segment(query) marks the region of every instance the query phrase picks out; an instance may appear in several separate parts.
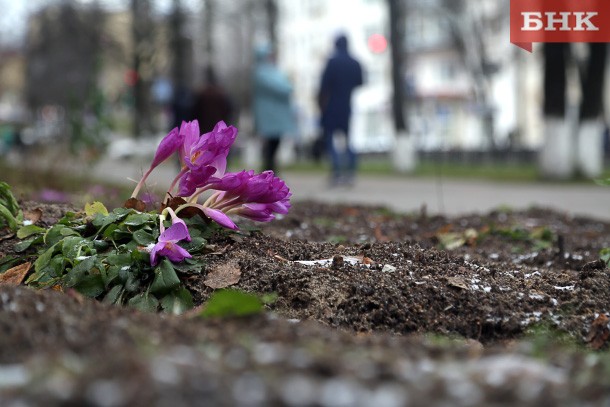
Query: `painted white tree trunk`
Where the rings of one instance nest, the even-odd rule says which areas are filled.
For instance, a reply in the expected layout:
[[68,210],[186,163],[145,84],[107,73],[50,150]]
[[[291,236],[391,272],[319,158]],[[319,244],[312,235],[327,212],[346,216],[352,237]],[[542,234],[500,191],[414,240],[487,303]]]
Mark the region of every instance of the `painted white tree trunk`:
[[539,163],[541,175],[546,178],[559,179],[566,179],[571,177],[574,172],[575,159],[574,155],[575,149],[575,144],[572,135],[572,128],[569,124],[568,120],[561,118],[545,118],[544,127],[544,141],[539,154]]
[[414,138],[405,133],[398,133],[395,139],[394,147],[392,151],[392,162],[394,170],[401,173],[407,173],[415,170],[417,163],[417,155]]
[[601,120],[594,119],[592,120],[586,120],[581,123],[579,127],[577,136],[576,161],[577,168],[583,176],[592,178],[600,176],[603,171],[604,161],[603,136],[603,124]]

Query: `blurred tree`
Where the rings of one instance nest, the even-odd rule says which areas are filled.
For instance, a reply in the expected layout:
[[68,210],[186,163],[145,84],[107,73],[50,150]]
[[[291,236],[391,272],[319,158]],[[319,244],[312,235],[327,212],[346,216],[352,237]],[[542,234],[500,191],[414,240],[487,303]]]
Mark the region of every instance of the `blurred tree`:
[[494,27],[499,26],[499,21],[510,14],[502,7],[495,8],[495,13],[484,12],[485,8],[484,0],[471,1],[461,0],[442,0],[441,5],[442,14],[447,20],[453,44],[458,50],[465,66],[472,79],[474,94],[483,122],[484,131],[491,149],[495,149],[497,146],[494,128],[495,110],[492,100],[491,87],[492,77],[500,68],[500,64],[489,57],[489,49],[494,45],[489,43],[493,38],[492,34]]
[[405,61],[405,53],[404,38],[405,34],[404,25],[404,7],[403,0],[388,0],[391,53],[391,70],[393,94],[392,103],[393,118],[395,130],[399,133],[404,133],[407,129],[407,125],[404,112],[405,96],[405,82],[404,77]]
[[72,104],[83,106],[95,89],[101,56],[104,14],[95,2],[91,7],[79,8],[69,1],[65,1],[58,5],[45,7],[31,18],[26,41],[26,56],[27,60],[26,75],[26,96],[29,106],[34,110],[48,104],[68,107]]
[[204,29],[203,33],[204,37],[203,42],[205,44],[204,53],[206,61],[206,65],[209,66],[214,67],[214,54],[215,50],[214,43],[214,34],[215,22],[216,4],[215,0],[203,0],[204,4]]
[[407,84],[404,77],[406,52],[405,43],[405,25],[407,20],[405,17],[405,0],[388,0],[388,13],[390,33],[392,90],[393,88],[392,105],[393,119],[396,137],[395,145],[393,151],[392,160],[395,170],[402,172],[409,172],[415,169],[417,162],[417,157],[414,142],[414,137],[409,135],[409,124],[407,121],[408,115],[405,115],[405,93]]
[[269,44],[274,52],[278,51],[277,31],[278,9],[277,5],[276,0],[265,0],[264,6],[266,15],[267,27],[267,35]]
[[[71,151],[75,153],[85,149],[97,154],[104,144],[103,130],[107,125],[103,112],[105,102],[97,83],[102,64],[102,52],[105,47],[112,47],[112,43],[103,36],[105,14],[96,2],[86,6],[66,0],[59,4],[44,7],[30,18],[26,42],[26,100],[31,110],[36,113],[40,112],[45,125],[53,123],[58,133],[49,136],[65,136]],[[44,110],[42,108],[49,105],[54,107]]]
[[155,50],[154,39],[154,27],[152,19],[152,4],[147,0],[131,0],[132,26],[133,54],[132,66],[134,78],[133,90],[134,104],[134,109],[133,132],[136,138],[146,133],[152,133],[154,130],[152,116],[152,107],[150,91],[153,72],[153,58]]
[[[603,120],[603,98],[607,53],[607,43],[590,43],[581,48],[580,58],[574,51],[583,44],[573,45],[566,43],[546,43],[544,47],[544,98],[543,109],[545,118],[544,141],[540,156],[540,172],[544,177],[563,179],[571,178],[577,172],[588,177],[596,177],[602,174],[604,164],[603,134],[605,124]],[[580,100],[578,104],[568,98],[568,90],[570,83],[577,83],[580,89]]]
[[186,30],[185,24],[186,20],[181,0],[173,0],[173,9],[170,18],[170,51],[172,54],[171,68],[172,66],[172,80],[175,87],[186,87],[190,86],[190,78],[191,64],[189,60],[191,43],[185,32]]
[[187,31],[188,27],[186,18],[181,0],[173,0],[173,9],[169,19],[169,31],[170,41],[169,54],[171,58],[171,64],[173,91],[171,106],[172,114],[172,119],[170,128],[179,127],[183,121],[189,121],[193,119],[192,112],[193,95],[192,86],[192,44]]

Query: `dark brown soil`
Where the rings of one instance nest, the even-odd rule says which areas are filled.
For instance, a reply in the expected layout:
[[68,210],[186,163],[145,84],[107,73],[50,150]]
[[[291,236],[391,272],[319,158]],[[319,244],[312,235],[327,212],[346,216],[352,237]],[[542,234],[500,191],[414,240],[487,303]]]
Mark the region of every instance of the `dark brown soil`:
[[[198,317],[143,314],[131,310],[105,306],[78,296],[11,287],[0,288],[0,405],[98,405],[103,406],[256,405],[391,406],[414,405],[600,405],[610,402],[610,359],[607,355],[608,326],[602,315],[610,312],[610,276],[605,264],[599,260],[599,250],[610,246],[610,224],[590,219],[576,218],[542,209],[519,212],[504,211],[454,218],[394,214],[382,208],[325,205],[312,202],[297,203],[289,215],[281,220],[233,236],[214,239],[203,271],[181,277],[201,305],[213,291],[209,278],[225,269],[241,275],[235,288],[258,293],[276,292],[279,298],[265,315],[240,319],[205,320]],[[29,208],[41,206],[44,223],[53,223],[65,208],[28,203]],[[0,256],[10,253],[14,239],[0,241]]]

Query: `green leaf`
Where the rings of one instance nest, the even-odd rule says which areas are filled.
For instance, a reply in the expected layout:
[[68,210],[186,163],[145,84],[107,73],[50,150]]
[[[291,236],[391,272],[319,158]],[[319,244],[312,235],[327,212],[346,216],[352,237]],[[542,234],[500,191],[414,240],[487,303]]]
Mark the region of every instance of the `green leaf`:
[[50,247],[41,255],[37,259],[34,264],[34,268],[36,272],[39,272],[50,263],[54,253],[58,246],[58,244],[55,244]]
[[181,242],[181,246],[191,253],[198,252],[202,250],[206,245],[207,242],[205,238],[200,237],[192,237],[192,238],[191,242],[187,242],[183,244]]
[[5,182],[0,182],[0,205],[5,206],[13,216],[17,216],[19,211],[19,206],[17,201],[12,192],[9,184]]
[[220,317],[243,316],[258,314],[263,311],[263,304],[260,298],[256,295],[235,290],[227,289],[223,289],[213,293],[200,315],[203,317]]
[[65,237],[62,233],[63,229],[71,230],[70,228],[64,225],[57,225],[57,224],[48,229],[44,237],[44,241],[46,245],[50,246],[54,245],[60,241]]
[[73,222],[76,219],[77,215],[75,212],[69,211],[64,215],[64,217],[60,219],[57,223],[58,224],[67,225],[65,226],[70,226]]
[[16,243],[13,249],[16,253],[20,253],[25,251],[26,250],[34,243],[36,239],[31,239]]
[[463,246],[466,242],[466,240],[462,233],[452,232],[448,232],[446,233],[438,234],[437,237],[442,247],[447,250],[454,250],[458,248]]
[[84,246],[88,247],[89,241],[79,236],[71,236],[63,239],[62,252],[65,257],[71,260],[75,260],[77,257],[82,255],[82,250]]
[[[121,230],[120,228],[116,228],[118,229],[115,229],[110,237],[116,242],[119,241],[131,241],[132,237],[133,237],[133,233],[126,230]],[[114,226],[113,224],[111,227]]]
[[65,237],[72,236],[79,236],[80,238],[80,234],[71,227],[65,227],[59,230],[61,236]]
[[119,229],[119,225],[115,224],[111,224],[104,230],[103,235],[102,233],[103,238],[110,239],[114,238],[113,237],[114,232]]
[[109,248],[109,246],[110,246],[108,242],[101,240],[96,240],[92,241],[93,248],[98,251],[103,251]]
[[183,260],[180,264],[174,264],[174,269],[182,273],[201,273],[205,263],[204,261],[198,260],[191,258]]
[[610,248],[605,248],[600,251],[600,259],[606,263],[606,265],[610,266]]
[[102,267],[100,271],[102,275],[102,277],[107,288],[115,279],[119,278],[119,275],[121,268],[120,266],[111,265],[106,268]]
[[19,263],[23,262],[23,258],[22,257],[10,256],[10,255],[5,257],[0,260],[0,273],[4,273],[6,271]]
[[32,224],[33,225],[29,225],[21,227],[17,232],[17,237],[20,239],[24,239],[32,235],[44,232],[47,230],[43,228]]
[[154,222],[154,215],[153,215],[146,213],[133,213],[127,217],[123,223],[124,224],[128,226],[140,226],[145,224],[149,222]]
[[122,268],[119,272],[119,277],[123,276],[121,275],[126,275],[124,286],[126,291],[131,292],[136,292],[140,287],[140,281],[136,273],[132,271],[128,270],[122,270]]
[[260,298],[263,304],[268,305],[272,304],[276,302],[278,298],[278,294],[274,292],[271,293],[263,294]]
[[90,274],[81,278],[78,282],[74,287],[78,292],[88,297],[95,298],[102,294],[106,290],[100,274]]
[[178,315],[192,308],[194,305],[191,293],[185,288],[181,287],[173,291],[164,297],[161,301],[161,306],[164,311],[170,313]]
[[150,268],[150,255],[147,251],[143,250],[131,250],[131,261],[134,263],[143,263],[147,264]]
[[86,216],[91,217],[92,217],[97,214],[103,215],[108,217],[109,213],[107,209],[101,202],[97,201],[96,201],[92,203],[87,203],[85,206],[85,212]]
[[65,257],[60,254],[56,254],[51,260],[48,267],[44,268],[43,274],[47,274],[51,277],[55,278],[63,275],[65,270],[68,263]]
[[8,227],[12,230],[16,230],[18,226],[16,218],[13,215],[9,209],[2,205],[0,205],[0,218],[4,218],[6,222]]
[[107,256],[107,260],[108,264],[120,266],[127,266],[131,264],[131,257],[130,253],[114,253],[116,254],[111,254]]
[[155,277],[152,284],[151,283],[150,291],[155,294],[162,294],[170,291],[180,285],[180,281],[173,267],[172,263],[165,258],[155,270]]
[[[91,274],[91,271],[95,268],[97,260],[98,260],[96,255],[90,256],[79,263],[70,270],[67,274],[64,281],[67,287],[77,287],[80,283],[86,279],[87,275]],[[101,282],[103,288],[103,282],[101,276],[99,276]]]
[[116,304],[120,302],[122,294],[123,294],[123,287],[120,285],[115,285],[106,295],[103,300],[103,303],[110,304]]
[[97,227],[98,229],[98,233],[103,231],[105,228],[114,223],[118,221],[120,218],[117,214],[113,212],[106,216],[100,214],[96,214],[92,222],[93,226]]
[[156,312],[159,304],[158,300],[148,293],[141,293],[131,298],[128,302],[129,306],[141,311],[148,312]]
[[133,233],[133,238],[136,242],[137,243],[142,246],[147,246],[152,243],[156,243],[156,240],[151,233],[149,233],[141,229],[139,229]]

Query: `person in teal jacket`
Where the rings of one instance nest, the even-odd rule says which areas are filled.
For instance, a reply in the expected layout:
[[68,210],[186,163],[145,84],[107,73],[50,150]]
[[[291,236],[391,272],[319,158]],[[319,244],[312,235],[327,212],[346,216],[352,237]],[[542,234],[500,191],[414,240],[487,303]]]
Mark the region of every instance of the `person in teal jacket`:
[[277,168],[275,157],[282,138],[296,132],[296,121],[291,99],[293,88],[287,76],[275,65],[272,50],[266,46],[260,46],[255,51],[256,64],[253,75],[253,107],[255,131],[263,140],[263,161],[264,169],[276,172]]

